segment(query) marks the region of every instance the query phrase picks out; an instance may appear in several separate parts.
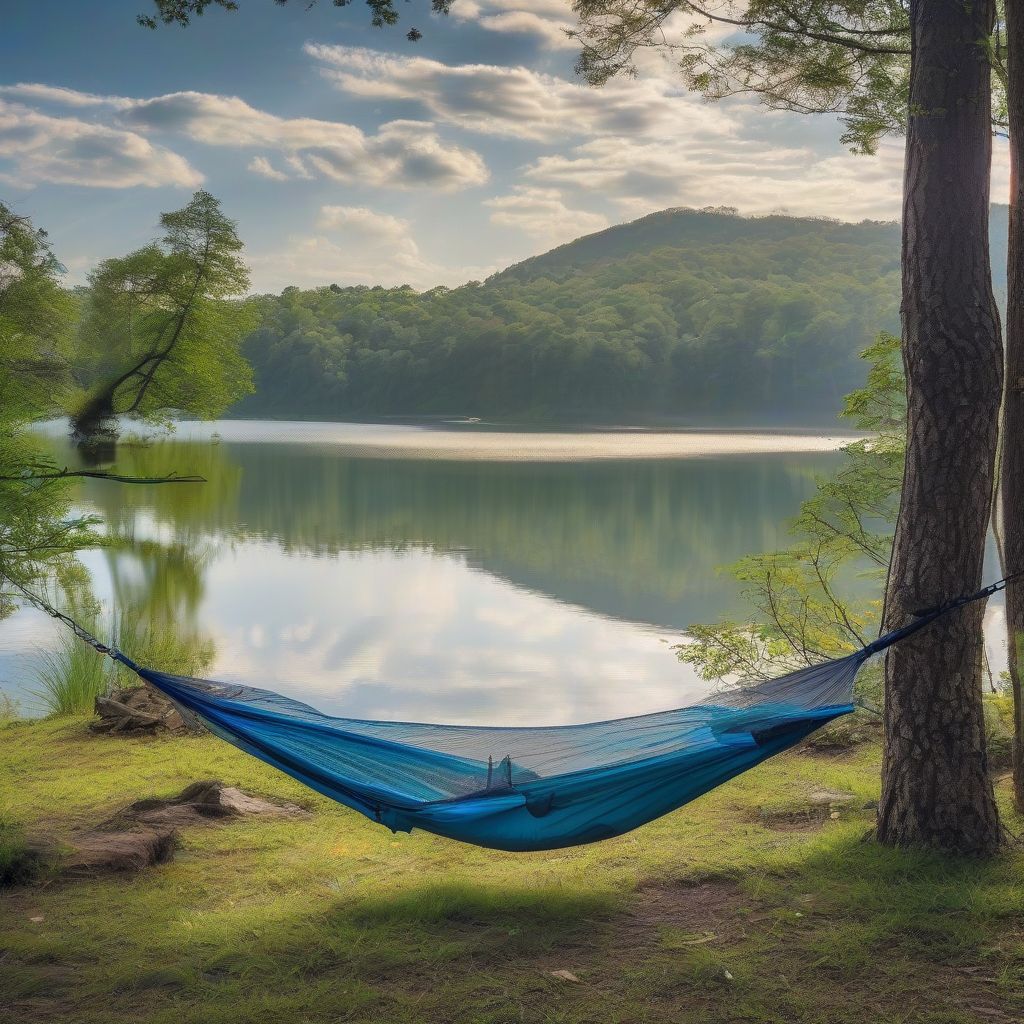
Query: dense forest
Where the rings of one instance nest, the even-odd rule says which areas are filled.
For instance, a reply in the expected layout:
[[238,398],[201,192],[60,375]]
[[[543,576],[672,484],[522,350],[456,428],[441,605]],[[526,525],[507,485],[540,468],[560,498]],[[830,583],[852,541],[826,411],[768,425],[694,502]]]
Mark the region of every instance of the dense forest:
[[[263,297],[263,322],[243,346],[255,372],[256,392],[234,407],[233,415],[330,418],[430,414],[560,420],[703,418],[712,412],[732,418],[815,422],[832,419],[843,395],[862,381],[864,363],[857,357],[879,330],[898,330],[899,225],[879,222],[848,223],[777,216],[744,219],[733,211],[675,209],[590,235],[514,266],[484,281],[419,293],[408,287],[288,288],[278,297]],[[995,247],[1005,239],[1006,208],[993,209]]]

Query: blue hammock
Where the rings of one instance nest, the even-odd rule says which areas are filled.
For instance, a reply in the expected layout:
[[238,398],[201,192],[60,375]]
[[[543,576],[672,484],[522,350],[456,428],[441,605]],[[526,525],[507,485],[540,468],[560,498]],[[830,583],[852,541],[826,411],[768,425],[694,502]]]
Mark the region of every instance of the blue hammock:
[[829,721],[853,711],[853,684],[858,671],[868,658],[953,610],[1005,587],[1004,580],[981,591],[918,614],[914,621],[852,654],[775,679],[713,695],[700,703],[671,711],[588,724],[537,728],[475,727],[336,718],[272,691],[171,675],[141,667],[119,651],[98,641],[71,619],[30,594],[30,599],[69,625],[83,640],[131,669],[218,736],[333,799],[398,832],[420,829],[475,845],[509,851],[549,850],[598,841],[622,834],[667,813],[797,743]]

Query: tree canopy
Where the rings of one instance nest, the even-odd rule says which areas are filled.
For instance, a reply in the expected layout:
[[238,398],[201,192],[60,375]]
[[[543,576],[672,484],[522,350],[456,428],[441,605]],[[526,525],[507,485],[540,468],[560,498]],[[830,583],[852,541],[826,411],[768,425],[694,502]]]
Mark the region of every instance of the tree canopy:
[[[727,0],[708,5],[697,0],[574,0],[573,7],[580,19],[578,72],[591,84],[600,85],[617,75],[635,73],[637,54],[650,49],[671,55],[688,86],[713,100],[735,95],[754,95],[770,108],[805,113],[837,114],[844,126],[841,140],[857,152],[872,153],[883,136],[905,132],[907,121],[911,42],[908,0],[815,0],[797,6],[785,0]],[[987,45],[996,75],[992,125],[999,134],[1007,131],[1005,86],[1006,40],[1002,19],[998,19]],[[679,30],[680,19],[685,19],[686,29]]]
[[52,252],[46,234],[26,219],[0,203],[0,435],[0,617],[11,610],[10,594],[2,588],[7,579],[23,584],[41,575],[66,574],[73,569],[65,556],[88,540],[90,521],[70,516],[70,494],[37,440],[24,433],[25,423],[56,413],[68,391],[70,376],[66,358],[75,304],[72,296],[61,287],[62,267]]
[[[157,29],[160,24],[187,27],[194,17],[201,16],[208,8],[214,7],[231,12],[239,10],[239,0],[152,0],[153,13],[137,15],[137,21],[142,27]],[[370,22],[373,27],[381,28],[398,24],[399,15],[393,0],[365,0],[370,14]],[[449,12],[452,0],[430,0],[430,10],[436,14],[445,14]],[[406,33],[406,38],[415,43],[423,35],[415,26]],[[331,0],[331,6],[341,8],[350,6],[353,0]],[[306,9],[316,6],[318,0],[305,0]],[[285,6],[289,0],[273,0],[279,6]]]

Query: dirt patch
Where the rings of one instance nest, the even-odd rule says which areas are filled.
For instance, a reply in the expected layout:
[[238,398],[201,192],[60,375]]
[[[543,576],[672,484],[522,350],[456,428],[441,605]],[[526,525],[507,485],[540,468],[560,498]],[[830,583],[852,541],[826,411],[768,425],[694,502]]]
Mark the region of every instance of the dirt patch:
[[175,797],[143,799],[127,806],[89,831],[77,833],[62,841],[44,838],[27,845],[58,874],[73,879],[108,873],[134,873],[152,865],[172,860],[177,845],[179,828],[249,817],[270,818],[292,818],[309,814],[303,808],[291,803],[275,801],[253,795],[215,780],[206,780],[190,785]]
[[858,752],[857,746],[844,743],[820,741],[813,744],[805,744],[796,748],[795,753],[801,756],[824,760],[851,760]]
[[667,927],[717,938],[732,938],[742,935],[751,915],[759,908],[735,883],[724,881],[708,881],[694,884],[652,883],[639,887],[629,913],[632,925],[638,931],[647,932]]
[[807,831],[819,828],[831,819],[839,817],[857,803],[856,794],[818,787],[808,791],[805,804],[781,808],[771,808],[759,807],[746,813],[745,820],[778,831],[792,832]]
[[773,811],[761,809],[748,815],[747,820],[778,832],[799,832],[812,831],[821,827],[830,819],[832,811],[826,806],[813,806],[805,808]]
[[96,832],[77,837],[72,841],[73,851],[63,859],[61,866],[62,873],[71,877],[89,876],[110,872],[136,872],[150,865],[167,862],[172,858],[177,842],[177,835],[173,829],[147,829],[129,832]]
[[841,759],[853,757],[865,743],[881,743],[882,735],[880,723],[873,718],[865,718],[858,715],[851,720],[841,720],[815,733],[795,749],[797,754],[814,758],[833,759]]
[[274,801],[247,793],[235,787],[227,786],[216,780],[204,780],[192,784],[172,798],[149,798],[137,801],[120,811],[105,823],[104,827],[113,828],[136,824],[179,827],[201,824],[209,824],[213,821],[246,817],[273,818],[291,818],[305,816],[309,813],[293,803]]

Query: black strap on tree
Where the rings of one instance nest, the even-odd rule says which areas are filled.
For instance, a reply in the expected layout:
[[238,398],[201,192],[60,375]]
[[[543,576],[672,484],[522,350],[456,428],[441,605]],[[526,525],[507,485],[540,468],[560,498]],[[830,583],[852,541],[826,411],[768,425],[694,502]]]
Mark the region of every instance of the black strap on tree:
[[1011,574],[971,594],[958,597],[933,607],[913,611],[914,620],[908,624],[880,636],[874,641],[863,648],[862,655],[866,657],[881,652],[901,640],[917,632],[938,619],[976,601],[985,599],[1006,588],[1008,583],[1024,575],[1023,570]]

